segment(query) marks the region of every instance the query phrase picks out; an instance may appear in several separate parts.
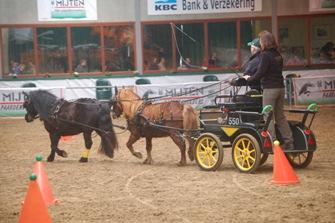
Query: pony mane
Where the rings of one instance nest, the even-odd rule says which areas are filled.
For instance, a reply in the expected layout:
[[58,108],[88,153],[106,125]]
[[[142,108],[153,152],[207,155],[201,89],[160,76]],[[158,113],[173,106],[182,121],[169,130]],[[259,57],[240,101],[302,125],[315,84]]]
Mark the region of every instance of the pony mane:
[[123,99],[136,100],[141,99],[139,95],[136,94],[133,90],[129,89],[120,89],[120,93],[119,93],[121,98]]
[[100,104],[100,101],[94,98],[80,98],[74,101],[76,103],[94,104]]
[[45,90],[38,90],[36,91],[31,91],[29,95],[29,97],[35,108],[38,112],[41,118],[44,120],[48,119],[50,110],[54,104],[57,99],[57,97],[51,93]]

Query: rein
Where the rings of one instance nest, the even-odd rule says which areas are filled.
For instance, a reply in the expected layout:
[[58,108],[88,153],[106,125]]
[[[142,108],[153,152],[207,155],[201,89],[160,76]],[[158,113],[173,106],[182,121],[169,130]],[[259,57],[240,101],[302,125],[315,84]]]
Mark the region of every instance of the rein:
[[[74,124],[80,125],[94,130],[97,131],[104,132],[102,133],[107,134],[111,131],[105,131],[95,127],[93,127],[89,125],[87,125],[83,123],[75,121],[72,121],[58,117],[55,119],[57,119],[61,121],[69,123]],[[114,127],[115,127],[119,128],[123,130],[125,130],[128,128],[126,127],[114,124],[111,125]]]
[[[179,134],[183,134],[185,138],[185,132],[189,132],[193,135],[189,136],[194,139],[195,134],[199,133],[200,132],[204,130],[200,128],[198,129],[187,129],[172,127],[164,125],[157,124],[149,120],[145,117],[141,115],[141,116],[146,122],[147,123],[152,127],[168,133],[172,130],[173,131],[179,132]],[[171,121],[180,121],[178,120],[168,120]]]
[[184,103],[195,100],[202,98],[208,97],[212,95],[216,94],[227,89],[227,88],[231,86],[228,86],[224,88],[208,94],[206,95],[201,96],[193,99],[190,99],[182,101],[182,103]]
[[[212,87],[213,86],[218,85],[222,83],[228,83],[230,82],[226,80],[222,80],[222,81],[208,85],[203,87],[197,88],[188,92],[182,93],[175,95],[173,96],[176,97],[187,95],[198,91],[201,90]],[[163,99],[167,97],[170,97],[165,95],[166,96],[158,96],[145,99],[148,101],[157,101],[155,100],[159,101],[159,99]],[[228,87],[224,88],[225,89],[226,89],[231,86],[226,86]],[[194,99],[190,100],[187,101],[189,101],[196,100]],[[142,99],[141,99],[139,100],[144,100]],[[220,92],[219,90],[218,92]]]

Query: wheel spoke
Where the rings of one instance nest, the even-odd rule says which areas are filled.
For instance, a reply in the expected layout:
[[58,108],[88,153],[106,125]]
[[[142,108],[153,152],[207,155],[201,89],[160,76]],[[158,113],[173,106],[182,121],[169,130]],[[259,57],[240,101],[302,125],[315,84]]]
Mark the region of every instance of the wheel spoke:
[[241,154],[243,151],[243,149],[242,149],[237,146],[236,148]]
[[249,149],[250,145],[250,141],[246,141],[249,143],[247,143],[247,147],[245,148]]
[[236,159],[238,159],[243,158],[243,155],[235,155]]
[[249,159],[246,159],[247,164],[248,166],[248,170],[251,166],[249,162]]
[[207,153],[204,151],[198,151],[199,156],[200,155],[203,155]]
[[248,151],[251,153],[255,152],[255,149],[253,149]]
[[210,158],[212,159],[214,163],[213,164],[217,162],[217,160],[211,153]]
[[244,166],[245,161],[246,161],[244,157],[243,157],[241,165],[243,168]]
[[213,141],[211,141],[209,147],[212,151],[213,149],[214,145],[215,147],[215,142]]
[[245,144],[245,140],[242,139],[242,146],[244,150],[246,148]]
[[253,161],[253,164],[255,162],[255,158],[251,156],[249,156],[249,159]]
[[211,161],[210,156],[207,155],[206,157],[208,161],[208,165],[206,166],[212,166],[212,165]]
[[207,156],[205,155],[201,158],[201,162],[202,164],[207,166]]

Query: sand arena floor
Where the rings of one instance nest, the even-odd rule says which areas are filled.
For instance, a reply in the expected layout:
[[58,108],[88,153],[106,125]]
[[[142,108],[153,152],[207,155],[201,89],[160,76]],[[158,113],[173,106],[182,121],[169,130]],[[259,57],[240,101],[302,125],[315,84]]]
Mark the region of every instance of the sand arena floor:
[[[88,163],[78,163],[84,144],[82,135],[75,136],[72,141],[61,141],[60,147],[68,152],[69,158],[56,157],[54,163],[46,163],[46,170],[55,196],[60,200],[60,204],[48,208],[49,213],[54,222],[97,222],[125,222],[129,223],[142,222],[254,222],[335,222],[335,108],[322,108],[313,125],[317,139],[318,147],[312,162],[306,169],[296,170],[301,183],[296,185],[280,186],[271,184],[273,156],[254,174],[241,174],[233,166],[230,149],[226,149],[223,164],[217,172],[202,172],[195,163],[189,161],[186,167],[177,167],[180,156],[179,150],[170,138],[154,139],[153,144],[154,165],[143,165],[142,161],[132,156],[125,145],[130,133],[118,134],[120,148],[115,154],[114,160],[97,153],[100,137],[94,137],[94,143]],[[45,159],[49,153],[49,138],[41,122],[37,120],[32,123],[27,123],[22,119],[12,119],[0,118],[0,222],[9,223],[18,221],[21,209],[21,203],[25,198],[29,181],[28,177],[33,168],[35,154],[40,153]],[[145,156],[145,142],[142,138],[134,147]],[[124,123],[123,119],[114,121],[116,123]]]

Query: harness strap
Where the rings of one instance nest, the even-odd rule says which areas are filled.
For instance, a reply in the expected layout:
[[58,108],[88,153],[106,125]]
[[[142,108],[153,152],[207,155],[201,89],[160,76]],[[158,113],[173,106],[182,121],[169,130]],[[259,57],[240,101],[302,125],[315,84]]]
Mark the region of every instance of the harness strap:
[[60,100],[56,100],[56,101],[52,107],[51,108],[49,114],[51,119],[55,119],[56,121],[59,112],[60,112],[61,109],[65,102],[65,100],[63,99],[58,99]]
[[142,126],[140,122],[142,115],[143,117],[142,113],[145,107],[146,103],[143,102],[137,109],[134,119],[136,120],[134,120],[136,127],[138,130],[141,136],[143,136]]

